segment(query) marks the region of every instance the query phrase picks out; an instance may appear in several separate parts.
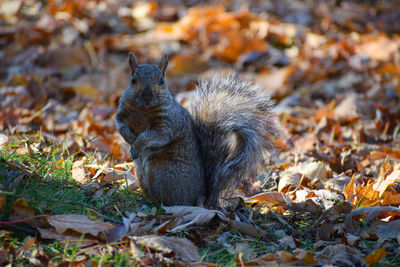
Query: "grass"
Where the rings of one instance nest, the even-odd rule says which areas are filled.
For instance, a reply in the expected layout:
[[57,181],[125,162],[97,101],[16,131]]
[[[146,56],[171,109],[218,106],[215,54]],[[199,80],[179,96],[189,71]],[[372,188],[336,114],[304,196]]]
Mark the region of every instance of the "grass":
[[[136,191],[132,192],[118,183],[102,183],[92,187],[79,184],[72,178],[71,171],[74,162],[85,156],[90,158],[98,164],[104,164],[110,157],[105,157],[97,159],[91,154],[79,152],[72,154],[65,147],[49,143],[38,144],[33,142],[36,138],[24,140],[20,142],[9,142],[6,147],[0,148],[0,195],[6,195],[6,206],[0,214],[0,221],[6,221],[13,212],[12,205],[16,200],[23,198],[34,210],[36,215],[41,214],[49,215],[60,214],[80,214],[93,215],[112,222],[121,222],[120,212],[140,211],[146,214],[156,215],[163,214],[161,209],[156,210],[145,200],[140,192]],[[238,262],[234,247],[238,244],[247,244],[248,252],[257,257],[282,249],[277,245],[280,238],[285,235],[292,235],[302,243],[302,248],[313,252],[313,238],[310,230],[313,226],[317,218],[310,215],[289,215],[288,221],[292,229],[279,223],[274,215],[263,215],[255,210],[250,211],[247,206],[243,212],[253,212],[253,223],[265,230],[267,234],[262,238],[255,238],[244,236],[235,230],[225,228],[214,230],[208,228],[204,229],[197,236],[187,233],[177,233],[181,237],[187,237],[197,243],[198,239],[202,240],[198,246],[202,261],[215,263],[224,266],[236,266]],[[51,262],[76,264],[91,260],[92,264],[118,266],[134,265],[138,261],[131,255],[129,242],[101,246],[88,250],[82,247],[80,242],[76,243],[40,239],[35,229],[23,224],[13,225],[19,227],[7,231],[0,227],[0,249],[6,247],[12,247],[17,251],[26,245],[26,241],[31,236],[35,237]],[[400,256],[391,253],[376,266],[395,265],[400,264]],[[20,265],[29,265],[30,253],[25,253],[18,256],[15,264]],[[367,249],[363,251],[366,255],[377,242],[368,242],[364,240]],[[39,248],[35,245],[29,249],[32,253]],[[398,249],[398,245],[393,241],[391,246]],[[243,252],[243,260],[249,255]]]
[[[23,198],[34,210],[36,214],[54,215],[59,214],[98,214],[106,220],[122,222],[116,207],[120,210],[129,212],[142,208],[147,203],[138,201],[141,197],[139,192],[132,192],[122,187],[118,183],[103,185],[100,196],[94,197],[98,190],[80,185],[72,179],[71,172],[73,162],[83,156],[78,154],[70,154],[64,147],[53,144],[40,144],[45,149],[33,150],[29,139],[21,142],[11,142],[0,150],[0,194],[6,195],[6,206],[0,216],[0,221],[6,221],[13,212],[12,205],[17,199]],[[73,245],[56,241],[40,240],[42,246],[45,251],[56,258],[73,259],[80,248],[79,244]],[[4,231],[0,238],[17,249],[24,246],[24,238],[35,233],[28,226],[22,226],[22,231],[12,231],[10,236]],[[105,250],[102,255],[93,255],[93,260],[101,261],[118,265],[123,265],[128,257],[127,253],[109,253]],[[28,261],[22,257],[17,260],[21,265]],[[99,163],[103,163],[106,159],[99,159]]]
[[[84,157],[95,158],[91,155],[79,153],[72,154],[63,146],[50,143],[34,144],[35,137],[19,141],[9,142],[6,146],[0,149],[0,195],[6,195],[6,206],[0,216],[0,221],[7,221],[9,216],[13,214],[12,204],[17,200],[23,198],[34,209],[35,215],[42,214],[48,215],[63,214],[85,214],[98,215],[107,221],[122,222],[120,212],[141,211],[147,214],[154,214],[152,207],[143,197],[141,193],[136,191],[132,192],[116,183],[102,184],[100,189],[82,185],[73,180],[71,172],[74,162]],[[74,244],[66,242],[40,239],[35,229],[23,224],[19,224],[15,227],[21,227],[21,232],[13,227],[10,231],[0,230],[0,249],[6,244],[18,250],[24,247],[27,238],[32,236],[39,240],[42,249],[49,255],[52,262],[64,262],[75,263],[82,261],[82,257],[100,265],[124,266],[136,263],[127,249],[122,249],[118,246],[109,246],[101,247],[88,253],[82,253],[80,242]],[[236,256],[228,253],[225,247],[217,242],[218,235],[198,251],[203,256],[202,261],[213,262],[226,266],[235,266]],[[17,256],[16,265],[22,265],[29,264],[29,254],[25,256]],[[227,243],[232,244],[238,241],[238,233],[230,233],[232,239]],[[97,159],[97,164],[104,164],[110,158]],[[161,214],[162,210],[158,209],[155,214]],[[30,250],[35,250],[37,246],[32,246]],[[102,189],[101,195],[95,193]]]

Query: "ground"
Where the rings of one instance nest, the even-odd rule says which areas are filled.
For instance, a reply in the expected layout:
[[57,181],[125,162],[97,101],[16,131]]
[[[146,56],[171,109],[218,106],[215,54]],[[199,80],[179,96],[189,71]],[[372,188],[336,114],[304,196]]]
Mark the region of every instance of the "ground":
[[[45,1],[16,0],[0,2],[0,241],[0,265],[150,265],[266,265],[270,264],[293,265],[333,264],[339,266],[396,266],[400,264],[400,54],[400,5],[394,1],[254,1],[184,1],[88,1]],[[199,78],[213,72],[233,72],[268,89],[276,103],[275,122],[280,134],[272,139],[275,145],[258,175],[249,181],[250,187],[235,192],[242,197],[237,211],[216,211],[193,207],[156,208],[144,197],[135,180],[135,171],[128,155],[129,147],[117,132],[113,120],[121,93],[129,82],[128,51],[134,51],[140,63],[158,63],[164,53],[169,54],[167,81],[172,94],[185,106]]]

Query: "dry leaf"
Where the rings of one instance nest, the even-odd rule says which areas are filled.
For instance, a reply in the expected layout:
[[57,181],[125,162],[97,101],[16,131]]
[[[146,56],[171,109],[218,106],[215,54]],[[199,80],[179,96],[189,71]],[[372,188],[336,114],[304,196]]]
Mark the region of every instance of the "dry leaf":
[[189,206],[163,206],[164,210],[168,213],[172,213],[176,216],[181,216],[182,218],[181,224],[170,230],[173,232],[181,231],[191,225],[203,225],[208,223],[216,216],[224,222],[227,222],[229,219],[221,212],[217,210],[211,210],[199,207]]
[[8,141],[8,136],[2,133],[0,133],[0,149],[2,149]]
[[84,247],[98,243],[98,240],[92,237],[85,236],[82,240],[82,234],[74,232],[75,233],[66,233],[62,234],[58,233],[55,229],[51,228],[36,228],[38,229],[40,233],[40,237],[44,239],[51,239],[61,241],[67,241],[72,242],[76,244],[80,241],[80,245]]
[[285,263],[297,261],[299,260],[291,253],[286,251],[279,251],[277,252],[276,253],[276,254],[281,261]]
[[393,168],[391,173],[386,176],[384,171],[383,170],[379,176],[379,179],[374,183],[373,190],[378,191],[379,193],[379,197],[381,197],[385,191],[386,191],[389,186],[398,183],[400,183],[400,164],[396,164]]
[[318,252],[315,253],[315,257],[320,260],[323,260],[330,259],[335,255],[339,253],[347,253],[355,255],[361,255],[361,252],[358,250],[354,248],[347,246],[343,244],[338,244],[334,245],[329,245],[325,247],[322,251]]
[[293,255],[299,260],[301,260],[304,264],[309,265],[313,265],[318,263],[318,261],[314,259],[314,252],[312,252],[297,248],[293,251]]
[[69,229],[81,233],[88,233],[94,235],[92,236],[97,236],[99,233],[107,231],[113,228],[114,226],[112,223],[90,220],[87,216],[83,215],[71,214],[67,214],[65,215],[54,215],[48,217],[48,221],[56,230],[58,234],[62,234]]
[[77,161],[76,160],[73,164],[72,169],[72,178],[76,181],[81,184],[85,184],[90,182],[90,180],[88,176],[88,173],[85,167],[84,166],[86,159],[82,159]]
[[278,239],[278,242],[283,248],[288,249],[288,248],[293,250],[294,249],[297,247],[294,240],[292,236],[287,236],[283,238],[282,237],[279,241]]
[[355,174],[354,174],[350,181],[345,187],[343,191],[343,194],[348,202],[350,202],[351,201],[353,196],[355,193],[356,184],[355,181]]
[[345,221],[346,231],[350,233],[354,233],[355,230],[353,226],[353,217],[359,217],[365,215],[367,215],[363,224],[368,225],[374,218],[379,217],[383,215],[386,217],[387,215],[394,214],[398,216],[400,213],[400,208],[393,207],[387,206],[382,207],[378,206],[373,206],[375,207],[367,207],[359,209],[354,210],[346,216]]
[[380,239],[393,239],[400,235],[400,219],[398,219],[384,224],[378,225],[376,230],[375,233]]
[[388,254],[385,247],[383,247],[378,249],[377,249],[372,253],[365,257],[365,262],[370,266],[372,266],[377,263],[382,259]]
[[247,266],[275,266],[276,264],[276,262],[275,261],[279,259],[272,253],[269,253],[260,257],[250,261],[246,261],[245,264]]
[[0,195],[0,211],[4,211],[6,204],[6,196],[1,194]]
[[186,239],[173,237],[162,236],[150,235],[140,237],[130,237],[131,241],[132,240],[140,246],[151,249],[155,251],[160,252],[167,256],[171,256],[177,259],[187,262],[195,262],[200,261],[201,257],[198,253],[197,248],[193,243]]
[[299,173],[286,170],[280,174],[280,178],[278,186],[278,191],[282,193],[291,192],[289,191],[294,191],[298,186],[302,177],[303,176]]
[[285,210],[286,208],[286,200],[283,194],[278,192],[264,192],[262,193],[261,193],[245,199],[246,202],[249,203],[267,202],[274,206],[282,206]]
[[34,216],[34,211],[32,207],[27,203],[25,199],[21,198],[19,199],[18,199],[12,204],[12,208],[14,211],[14,215],[13,215],[15,219],[19,218],[19,219],[23,218],[30,217]]
[[231,224],[232,228],[236,229],[245,234],[251,236],[257,237],[261,237],[265,235],[266,234],[264,230],[256,228],[256,227],[250,224],[242,222],[236,221],[231,221],[230,226]]

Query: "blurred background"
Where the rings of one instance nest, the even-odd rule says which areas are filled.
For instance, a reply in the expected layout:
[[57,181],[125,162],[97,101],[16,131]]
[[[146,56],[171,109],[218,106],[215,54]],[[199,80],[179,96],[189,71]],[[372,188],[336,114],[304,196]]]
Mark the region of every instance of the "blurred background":
[[[399,159],[398,136],[400,121],[400,1],[328,1],[264,0],[230,1],[139,1],[111,0],[107,1],[73,0],[65,1],[1,0],[0,7],[0,144],[18,136],[39,135],[41,139],[64,145],[71,151],[95,151],[101,155],[110,155],[119,161],[127,161],[127,146],[115,130],[113,118],[121,92],[129,82],[127,56],[129,51],[134,51],[140,63],[158,63],[163,53],[169,54],[168,82],[170,90],[182,103],[191,95],[186,93],[193,89],[199,76],[212,72],[232,70],[270,90],[278,104],[278,115],[283,130],[276,142],[282,161],[293,161],[297,152],[314,152],[322,145],[328,146],[333,159],[340,158],[340,150],[335,152],[335,147],[343,148],[352,143],[384,144],[387,148],[379,159],[389,156]],[[318,158],[328,162],[335,171],[360,170],[372,166],[373,160],[350,162],[351,166],[338,165],[329,158],[323,158],[321,153]],[[356,148],[349,146],[347,150],[355,154]]]

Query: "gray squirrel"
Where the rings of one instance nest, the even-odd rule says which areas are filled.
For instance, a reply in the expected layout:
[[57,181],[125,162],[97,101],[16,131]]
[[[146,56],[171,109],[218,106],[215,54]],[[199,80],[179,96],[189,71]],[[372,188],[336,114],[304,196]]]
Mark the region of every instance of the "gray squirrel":
[[134,54],[129,53],[129,64],[131,71],[131,81],[121,96],[115,120],[117,129],[126,142],[131,145],[130,156],[134,162],[139,184],[146,197],[158,205],[195,205],[205,199],[205,206],[211,208],[218,208],[222,197],[234,191],[240,181],[246,181],[255,174],[258,167],[264,163],[265,152],[272,148],[272,143],[269,137],[277,132],[272,120],[273,102],[268,91],[251,82],[242,80],[232,75],[216,75],[200,80],[195,94],[189,101],[189,111],[182,107],[171,94],[168,88],[166,78],[166,70],[168,63],[168,58],[165,54],[158,65],[144,64],[139,65]]

